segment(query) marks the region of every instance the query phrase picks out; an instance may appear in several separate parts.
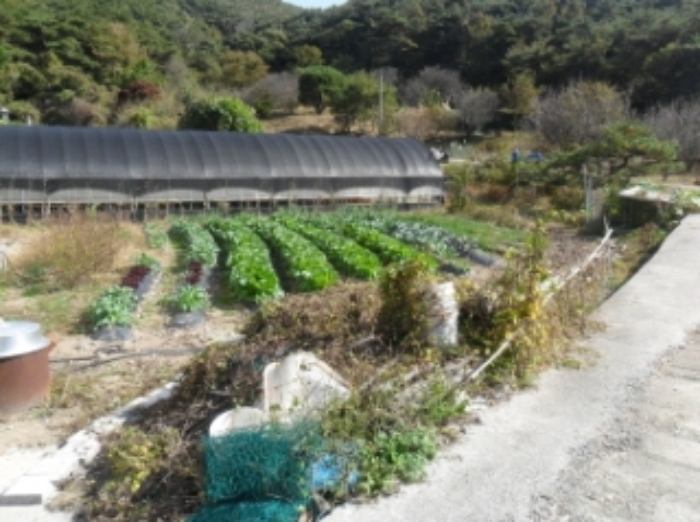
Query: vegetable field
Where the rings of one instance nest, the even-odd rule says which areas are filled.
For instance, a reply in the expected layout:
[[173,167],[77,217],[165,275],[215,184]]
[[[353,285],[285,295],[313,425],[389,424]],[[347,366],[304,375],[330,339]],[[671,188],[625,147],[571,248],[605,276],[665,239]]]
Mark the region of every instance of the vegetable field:
[[260,303],[290,293],[312,292],[324,289],[343,279],[373,280],[378,277],[383,267],[399,262],[418,261],[435,272],[446,263],[457,264],[464,271],[469,270],[462,254],[472,246],[468,239],[438,226],[404,220],[398,214],[370,212],[305,213],[288,211],[269,216],[242,215],[226,218],[218,217],[176,222],[169,233],[178,240],[182,259],[199,261],[212,267],[216,260],[221,275],[220,284],[231,300],[246,303]]

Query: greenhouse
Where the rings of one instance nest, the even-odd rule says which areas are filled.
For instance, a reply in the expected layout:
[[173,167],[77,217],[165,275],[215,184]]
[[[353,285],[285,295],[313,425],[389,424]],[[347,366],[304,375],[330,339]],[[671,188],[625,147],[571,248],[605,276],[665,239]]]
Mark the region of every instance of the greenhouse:
[[427,147],[413,139],[334,136],[312,136],[285,134],[253,134],[193,131],[154,131],[133,129],[31,126],[0,126],[0,205],[80,205],[111,204],[136,207],[143,205],[174,203],[205,206],[218,203],[274,203],[279,202],[397,200],[403,202],[427,202],[442,198],[443,173]]

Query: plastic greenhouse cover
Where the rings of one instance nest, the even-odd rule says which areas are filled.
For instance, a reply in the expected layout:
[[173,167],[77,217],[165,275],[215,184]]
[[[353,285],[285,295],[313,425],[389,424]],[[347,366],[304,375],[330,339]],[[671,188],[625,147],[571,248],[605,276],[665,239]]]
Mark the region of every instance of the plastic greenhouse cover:
[[149,180],[202,180],[275,179],[298,180],[326,178],[363,179],[362,186],[380,186],[385,179],[416,178],[442,180],[442,172],[426,146],[414,139],[335,136],[314,136],[283,134],[255,134],[195,131],[153,131],[132,129],[30,126],[0,127],[0,182],[7,184],[8,180]]

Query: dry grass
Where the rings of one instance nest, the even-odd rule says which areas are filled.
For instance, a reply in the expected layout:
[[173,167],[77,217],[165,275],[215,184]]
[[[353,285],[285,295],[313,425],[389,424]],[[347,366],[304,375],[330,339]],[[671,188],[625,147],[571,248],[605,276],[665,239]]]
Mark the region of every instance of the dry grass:
[[506,132],[494,137],[485,139],[476,146],[475,152],[480,159],[486,159],[494,154],[508,159],[512,150],[518,149],[522,152],[533,150],[538,150],[542,145],[534,134],[525,132]]
[[310,134],[333,134],[339,130],[339,128],[332,114],[328,112],[318,115],[312,109],[300,108],[294,114],[274,116],[272,116],[262,122],[266,133],[287,133]]
[[145,249],[145,238],[141,225],[128,222],[118,222],[105,217],[80,215],[29,225],[4,225],[1,233],[17,242],[17,247],[10,255],[10,271],[0,274],[0,291],[2,295],[0,315],[17,319],[23,319],[40,322],[45,330],[53,336],[84,332],[83,312],[105,287],[119,282],[125,271]]
[[[177,448],[172,448],[169,463],[153,470],[143,490],[134,495],[109,487],[110,476],[106,471],[111,469],[104,456],[94,465],[86,497],[96,499],[86,507],[90,520],[112,519],[114,513],[127,520],[179,520],[196,509],[201,502],[201,485],[198,480],[201,435],[216,414],[232,407],[256,403],[260,397],[262,372],[266,364],[296,350],[312,351],[342,373],[356,387],[363,385],[390,356],[382,353],[373,337],[379,303],[378,291],[373,284],[349,282],[315,294],[292,295],[262,308],[246,330],[247,340],[240,344],[214,344],[193,359],[186,367],[173,400],[156,405],[138,425],[138,429],[152,437],[158,437],[167,430],[176,430]],[[79,383],[72,383],[73,393],[82,394]],[[121,444],[118,434],[109,447]]]
[[[467,204],[457,213],[476,222],[483,222],[501,227],[517,229],[524,229],[531,226],[531,220],[524,216],[522,214],[517,206],[511,203],[491,204],[486,204],[475,201]],[[502,251],[501,247],[497,246],[493,248],[497,251]]]
[[12,241],[17,240],[21,237],[19,229],[14,225],[0,223],[0,240]]
[[47,291],[70,289],[83,285],[104,274],[112,272],[119,264],[120,259],[124,254],[131,235],[127,227],[107,217],[80,214],[54,220],[47,223],[42,233],[23,249],[22,253],[14,264],[15,273],[22,284],[36,285]]

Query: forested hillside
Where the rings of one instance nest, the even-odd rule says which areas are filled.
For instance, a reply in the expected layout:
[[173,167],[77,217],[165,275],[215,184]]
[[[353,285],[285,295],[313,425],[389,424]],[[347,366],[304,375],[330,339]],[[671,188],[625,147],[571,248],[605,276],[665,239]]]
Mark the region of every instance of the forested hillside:
[[302,25],[297,18],[285,24],[291,41],[309,43],[318,46],[329,61],[348,69],[393,66],[409,77],[430,64],[459,70],[464,82],[474,86],[500,86],[516,73],[531,72],[539,85],[561,85],[573,79],[583,79],[604,81],[620,87],[633,89],[635,105],[643,106],[698,92],[700,82],[700,4],[697,0],[350,0],[346,5],[305,19]]
[[[630,94],[634,108],[643,109],[700,93],[700,0],[349,0],[345,5],[325,10],[303,10],[276,0],[17,0],[0,0],[0,102],[9,107],[17,120],[30,115],[47,123],[171,126],[187,101],[217,92],[239,92],[271,73],[296,73],[302,68],[326,63],[346,73],[393,67],[397,83],[404,82],[430,66],[455,71],[465,86],[495,90],[512,89],[515,79],[527,77],[539,89],[563,86],[574,80],[596,80]],[[292,77],[288,74],[269,78],[268,84]]]

